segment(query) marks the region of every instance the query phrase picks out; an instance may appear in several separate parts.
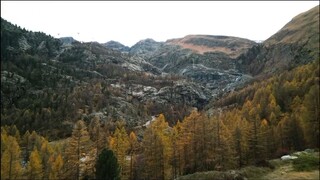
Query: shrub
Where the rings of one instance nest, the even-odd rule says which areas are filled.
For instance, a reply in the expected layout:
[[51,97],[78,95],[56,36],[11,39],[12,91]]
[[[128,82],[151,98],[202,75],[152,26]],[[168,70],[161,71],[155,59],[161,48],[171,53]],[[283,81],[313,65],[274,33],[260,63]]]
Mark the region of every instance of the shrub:
[[308,154],[302,154],[302,155],[298,157],[299,158],[293,160],[293,167],[295,171],[310,171],[314,170],[319,169],[319,157],[316,157],[312,155]]

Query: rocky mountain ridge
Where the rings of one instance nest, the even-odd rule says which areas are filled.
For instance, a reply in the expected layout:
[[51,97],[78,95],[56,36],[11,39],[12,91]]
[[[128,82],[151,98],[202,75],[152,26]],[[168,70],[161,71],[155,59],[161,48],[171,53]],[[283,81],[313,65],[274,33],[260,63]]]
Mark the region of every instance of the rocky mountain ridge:
[[[30,32],[1,19],[1,95],[3,99],[1,106],[3,110],[4,124],[15,122],[23,129],[31,129],[26,127],[24,119],[34,128],[42,128],[41,125],[49,121],[53,128],[61,134],[61,126],[65,126],[69,130],[73,121],[80,119],[89,119],[98,114],[105,121],[125,120],[128,126],[133,127],[142,125],[149,121],[151,117],[164,112],[170,124],[174,124],[177,120],[181,119],[195,107],[201,109],[210,101],[214,101],[222,96],[243,86],[256,76],[277,72],[307,63],[314,59],[319,57],[319,44],[315,42],[319,39],[319,30],[315,28],[319,25],[319,6],[311,10],[296,17],[280,31],[262,43],[257,43],[246,39],[234,37],[205,35],[190,35],[183,38],[173,39],[163,42],[157,42],[152,39],[141,40],[131,47],[127,47],[118,42],[113,41],[102,44],[96,42],[82,43],[75,40],[71,37],[56,39],[43,33]],[[48,110],[53,116],[45,119]]]
[[275,34],[262,43],[254,46],[248,51],[237,58],[237,68],[243,73],[255,75],[262,75],[260,76],[268,75],[290,69],[300,65],[306,64],[316,59],[319,59],[319,5],[309,10],[296,16]]

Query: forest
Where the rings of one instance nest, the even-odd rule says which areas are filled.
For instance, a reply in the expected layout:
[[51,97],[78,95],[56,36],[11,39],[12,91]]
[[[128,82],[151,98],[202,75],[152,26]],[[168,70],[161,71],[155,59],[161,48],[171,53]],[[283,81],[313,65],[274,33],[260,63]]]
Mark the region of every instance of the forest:
[[194,109],[190,114],[181,119],[175,119],[176,123],[169,124],[162,112],[142,132],[128,127],[124,120],[115,123],[101,122],[98,116],[85,121],[79,118],[73,127],[71,137],[55,141],[48,141],[48,137],[39,134],[35,131],[21,131],[14,125],[1,126],[1,179],[68,179],[72,177],[79,179],[94,179],[102,176],[98,158],[103,158],[102,154],[108,154],[109,150],[116,158],[109,162],[117,163],[119,167],[115,169],[121,179],[174,179],[182,175],[211,170],[221,171],[231,169],[237,169],[250,165],[258,165],[262,162],[274,158],[278,158],[288,153],[309,148],[319,149],[319,59],[311,63],[288,70],[263,80],[255,82],[222,98],[213,104],[218,108],[207,107],[203,110]]

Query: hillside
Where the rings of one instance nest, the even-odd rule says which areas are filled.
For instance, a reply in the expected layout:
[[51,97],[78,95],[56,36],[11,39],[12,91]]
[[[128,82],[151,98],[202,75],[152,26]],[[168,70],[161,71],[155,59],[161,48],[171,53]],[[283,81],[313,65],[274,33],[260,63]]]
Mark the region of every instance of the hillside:
[[177,45],[185,49],[190,49],[197,53],[203,54],[206,52],[210,52],[223,53],[231,57],[231,58],[235,58],[256,44],[252,41],[246,39],[234,37],[226,36],[219,36],[199,35],[189,35],[183,38],[167,40],[167,42],[165,43]]
[[[294,180],[314,180],[319,179],[319,166],[315,165],[311,165],[311,170],[298,170],[294,167],[300,162],[296,160],[282,160],[279,158],[270,160],[266,163],[270,167],[258,167],[250,166],[235,170],[224,171],[220,172],[218,171],[200,172],[193,174],[181,176],[176,180],[192,180],[196,179],[207,180],[233,179],[238,180],[246,180],[244,179],[253,180],[289,180],[287,179]],[[299,153],[308,155],[309,157],[313,157],[316,161],[319,156],[319,152],[312,153],[308,153],[304,151],[299,152],[292,153],[295,154]],[[302,166],[304,165],[309,168],[309,164],[299,164]],[[296,156],[299,158],[304,158],[306,157]]]
[[[130,53],[136,56],[141,56],[159,69],[164,73],[177,75],[186,77],[201,84],[212,92],[212,96],[215,98],[222,93],[229,92],[251,79],[251,77],[239,72],[236,68],[235,57],[239,55],[240,53],[245,52],[254,45],[257,44],[255,42],[245,39],[233,37],[217,36],[192,35],[181,39],[175,39],[164,42],[157,42],[151,39],[142,40],[130,48]],[[205,47],[208,51],[200,53],[194,49],[186,48],[187,44],[196,47]],[[183,42],[183,46],[179,45]],[[224,52],[220,50],[224,48]]]
[[122,44],[116,41],[110,41],[103,44],[103,45],[108,48],[110,49],[117,50],[123,52],[127,52],[131,49],[129,47],[125,46]]
[[300,65],[306,64],[315,59],[319,59],[319,5],[295,17],[280,30],[261,44],[254,46],[246,53],[237,58],[237,67],[244,73],[249,73],[253,75],[268,75],[290,69]]
[[[55,39],[43,33],[36,33],[24,30],[2,19],[1,40],[2,45],[1,62],[1,89],[2,124],[10,125],[13,121],[21,131],[34,130],[46,134],[52,139],[68,136],[71,132],[72,124],[79,118],[85,118],[88,122],[97,114],[106,122],[120,120],[125,121],[130,128],[140,127],[148,121],[155,115],[164,112],[171,124],[187,115],[193,107],[203,108],[215,94],[205,87],[203,83],[195,81],[189,81],[188,77],[172,74],[167,74],[141,56],[120,51],[114,48],[125,48],[121,44],[114,42],[103,44],[93,42],[87,43],[81,43],[70,37]],[[162,104],[169,104],[169,106],[162,106]],[[131,52],[135,51],[132,46]]]

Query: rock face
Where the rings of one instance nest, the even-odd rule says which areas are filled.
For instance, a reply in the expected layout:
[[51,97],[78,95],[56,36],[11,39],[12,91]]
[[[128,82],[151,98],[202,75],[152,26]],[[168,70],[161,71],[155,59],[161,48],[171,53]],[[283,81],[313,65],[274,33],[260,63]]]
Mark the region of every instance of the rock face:
[[240,54],[247,51],[247,50],[258,43],[242,38],[222,36],[196,35],[192,35],[177,39],[172,39],[165,42],[166,43],[156,42],[150,38],[139,42],[130,49],[130,54],[137,56],[141,56],[164,73],[169,74],[173,74],[188,78],[198,83],[212,91],[213,96],[220,92],[224,92],[232,91],[237,86],[246,81],[248,76],[244,76],[236,70],[235,60]]
[[244,73],[249,73],[253,75],[267,75],[293,68],[299,65],[305,64],[316,59],[319,59],[319,5],[295,17],[280,30],[275,34],[261,44],[253,46],[249,51],[239,56],[236,61],[237,63],[237,68]]
[[76,41],[73,37],[62,37],[58,39],[65,45],[69,45]]
[[142,40],[138,42],[130,48],[130,54],[132,55],[136,55],[140,56],[144,58],[150,58],[154,53],[158,51],[159,48],[163,46],[163,43],[159,42],[157,42],[154,40],[150,38],[147,39],[143,40]]

